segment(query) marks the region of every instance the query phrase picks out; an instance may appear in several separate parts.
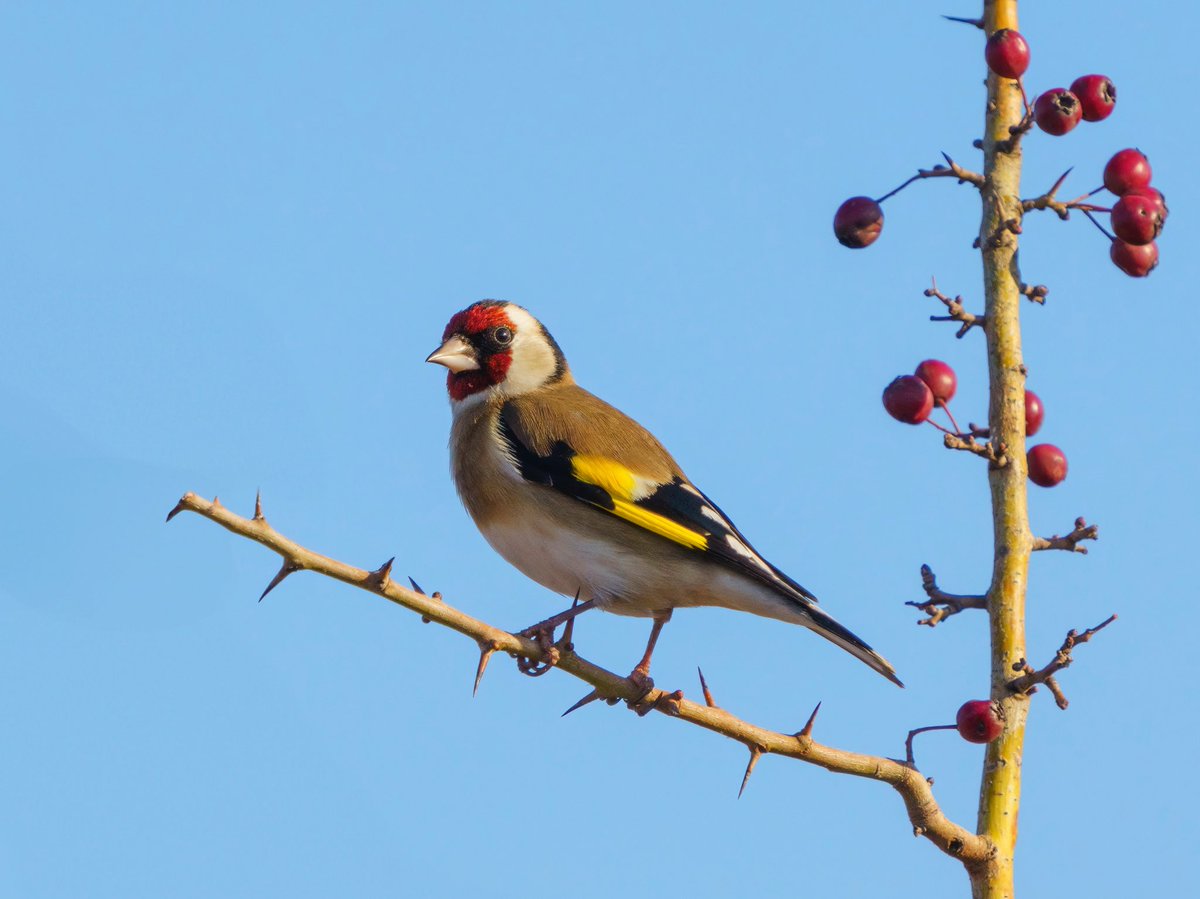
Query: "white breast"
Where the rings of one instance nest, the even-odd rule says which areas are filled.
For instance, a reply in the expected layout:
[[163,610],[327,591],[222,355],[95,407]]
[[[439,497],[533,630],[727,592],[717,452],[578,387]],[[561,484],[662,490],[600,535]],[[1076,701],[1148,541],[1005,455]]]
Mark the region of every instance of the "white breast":
[[526,515],[520,520],[508,517],[488,522],[479,526],[482,534],[499,554],[533,580],[555,592],[573,597],[578,591],[581,601],[594,600],[603,607],[610,601],[638,591],[626,575],[628,568],[621,552],[608,540],[587,538],[542,518]]

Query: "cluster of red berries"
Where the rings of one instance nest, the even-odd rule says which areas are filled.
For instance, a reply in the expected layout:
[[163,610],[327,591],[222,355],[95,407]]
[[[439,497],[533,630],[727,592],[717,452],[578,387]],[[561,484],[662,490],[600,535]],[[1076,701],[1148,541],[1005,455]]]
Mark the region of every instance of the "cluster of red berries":
[[[1158,251],[1154,241],[1161,231],[1167,215],[1167,208],[1162,194],[1150,186],[1150,167],[1144,155],[1133,149],[1126,149],[1113,156],[1104,170],[1104,186],[1119,198],[1111,211],[1111,222],[1116,237],[1110,245],[1110,257],[1115,265],[1131,277],[1145,277],[1157,265]],[[1099,121],[1108,117],[1115,107],[1116,90],[1110,79],[1101,75],[1084,75],[1074,80],[1070,89],[1054,88],[1039,95],[1033,105],[1033,119],[1041,130],[1051,135],[1060,136],[1070,131],[1081,121]],[[985,58],[990,69],[1001,77],[1020,79],[1028,68],[1030,57],[1029,47],[1022,35],[1012,29],[1000,29],[987,40]]]
[[[946,411],[954,430],[948,433],[958,434],[958,427],[947,405],[956,393],[957,377],[951,366],[941,360],[929,359],[921,362],[912,375],[897,376],[884,390],[881,398],[885,409],[894,419],[907,424],[917,425],[928,421],[934,408],[941,407]],[[1067,461],[1064,453],[1053,444],[1037,444],[1027,451],[1028,476],[1035,484],[1045,487],[1052,487],[1063,481],[1067,474]],[[1033,391],[1025,390],[1025,436],[1034,436],[1044,421],[1044,408],[1039,398]],[[940,425],[930,422],[941,430],[946,431]],[[972,431],[971,437],[981,432]]]
[[898,376],[884,389],[882,397],[884,407],[891,416],[901,422],[916,425],[927,421],[935,405],[944,406],[954,396],[957,386],[957,378],[952,368],[944,362],[930,359],[920,363],[913,374]]
[[[1158,250],[1154,241],[1161,232],[1168,212],[1163,193],[1150,186],[1150,166],[1145,156],[1135,149],[1125,149],[1114,155],[1104,169],[1104,186],[1119,198],[1111,210],[1111,223],[1115,235],[1110,244],[1110,258],[1117,267],[1132,277],[1146,277],[1158,263]],[[1033,105],[1033,119],[1042,131],[1056,136],[1068,133],[1081,121],[1099,121],[1109,117],[1116,105],[1116,88],[1107,76],[1091,74],[1076,78],[1070,89],[1054,88],[1039,95]],[[842,203],[834,217],[834,232],[840,243],[851,248],[864,248],[877,241],[883,226],[883,212],[879,201],[867,196],[855,196]],[[1031,56],[1028,44],[1020,32],[1002,28],[991,35],[985,44],[985,58],[990,70],[1002,77],[1019,80],[1028,68]]]
[[1116,236],[1110,245],[1110,257],[1115,265],[1131,277],[1146,277],[1158,263],[1158,250],[1154,241],[1162,231],[1168,212],[1163,194],[1151,186],[1151,167],[1146,157],[1138,150],[1130,148],[1117,152],[1106,164],[1103,175],[1103,186],[1119,198],[1111,209],[1111,225]]
[[[1060,137],[1072,130],[1081,120],[1091,122],[1104,120],[1113,112],[1116,100],[1116,88],[1106,76],[1093,74],[1077,77],[1069,89],[1055,87],[1040,94],[1033,104],[1033,120],[1043,132]],[[990,69],[999,76],[1012,79],[1020,79],[1028,68],[1030,60],[1029,45],[1021,34],[1011,29],[1000,29],[990,36],[985,47],[985,59]]]

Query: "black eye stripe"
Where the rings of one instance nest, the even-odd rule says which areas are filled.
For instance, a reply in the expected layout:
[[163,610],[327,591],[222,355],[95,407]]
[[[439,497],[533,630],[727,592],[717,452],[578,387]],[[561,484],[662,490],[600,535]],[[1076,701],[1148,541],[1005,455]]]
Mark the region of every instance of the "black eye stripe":
[[513,328],[506,326],[497,326],[478,333],[471,341],[481,352],[488,354],[504,351],[511,346],[514,336]]

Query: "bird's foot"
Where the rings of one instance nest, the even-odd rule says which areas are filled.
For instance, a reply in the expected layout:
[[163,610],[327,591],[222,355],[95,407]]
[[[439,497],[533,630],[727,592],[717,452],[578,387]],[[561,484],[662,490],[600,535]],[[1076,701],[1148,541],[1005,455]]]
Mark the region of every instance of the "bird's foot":
[[561,656],[559,648],[553,641],[553,630],[544,628],[531,633],[521,632],[520,636],[530,637],[541,649],[541,658],[537,660],[522,656],[518,656],[516,660],[518,669],[522,673],[531,677],[540,677],[556,666]]
[[637,665],[629,675],[628,679],[640,692],[634,697],[627,701],[627,705],[640,716],[644,716],[654,709],[655,703],[646,701],[648,696],[655,691],[655,683],[649,672],[649,666]]
[[[530,639],[538,645],[541,650],[541,659],[536,661],[526,657],[517,657],[518,669],[527,676],[536,677],[543,675],[557,664],[563,651],[573,650],[572,642],[574,621],[578,615],[594,606],[594,602],[590,600],[584,603],[579,603],[577,594],[575,601],[570,609],[535,624],[514,634],[516,636]],[[558,626],[565,623],[566,626],[561,641],[555,642],[554,633]]]
[[536,639],[541,632],[547,631],[552,641],[553,633],[561,624],[567,624],[567,628],[564,634],[564,639],[568,639],[572,632],[574,618],[596,605],[592,599],[580,604],[577,595],[572,605],[569,609],[550,617],[514,634],[515,636]]

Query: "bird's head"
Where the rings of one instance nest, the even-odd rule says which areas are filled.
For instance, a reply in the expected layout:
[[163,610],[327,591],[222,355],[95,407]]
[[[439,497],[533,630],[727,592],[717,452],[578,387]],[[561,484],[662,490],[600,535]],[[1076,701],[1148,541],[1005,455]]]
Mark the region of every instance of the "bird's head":
[[445,329],[442,345],[425,360],[448,368],[447,387],[452,402],[457,405],[471,398],[494,396],[513,397],[568,378],[567,364],[557,344],[543,326],[524,309],[516,304],[484,299],[453,315]]

